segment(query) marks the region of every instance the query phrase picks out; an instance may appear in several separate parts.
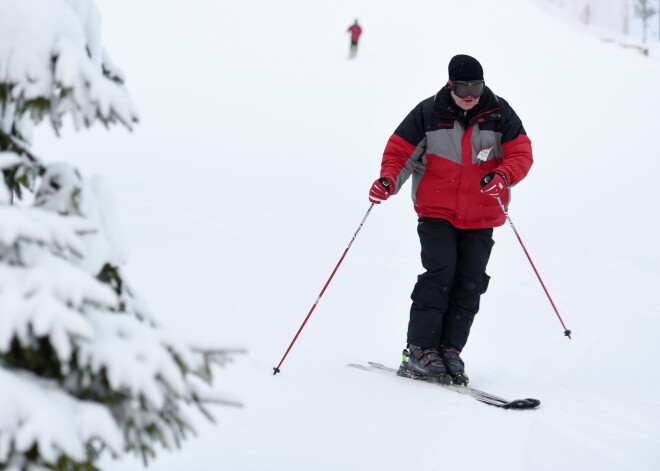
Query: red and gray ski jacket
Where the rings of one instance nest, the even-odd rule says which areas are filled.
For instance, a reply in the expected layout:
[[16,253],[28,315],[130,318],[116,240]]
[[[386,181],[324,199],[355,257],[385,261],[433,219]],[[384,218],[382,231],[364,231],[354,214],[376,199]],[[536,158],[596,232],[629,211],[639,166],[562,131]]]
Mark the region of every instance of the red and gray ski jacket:
[[[495,171],[503,174],[509,186],[517,184],[526,176],[533,162],[531,143],[518,116],[505,100],[497,96],[487,87],[477,106],[468,112],[457,107],[451,97],[449,88],[445,86],[434,96],[419,103],[402,122],[390,138],[384,151],[380,176],[393,178],[396,194],[412,174],[412,196],[415,210],[420,218],[428,217],[445,219],[458,229],[493,228],[501,225],[507,220],[496,198],[481,193],[480,181],[488,173]],[[510,188],[501,200],[506,206],[510,200]]]

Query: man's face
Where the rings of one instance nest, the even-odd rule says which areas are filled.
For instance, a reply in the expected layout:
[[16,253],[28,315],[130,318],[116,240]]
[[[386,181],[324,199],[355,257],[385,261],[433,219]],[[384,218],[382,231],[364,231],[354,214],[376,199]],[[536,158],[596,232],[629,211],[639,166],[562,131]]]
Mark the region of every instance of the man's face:
[[470,110],[476,106],[479,102],[479,98],[476,98],[472,96],[468,96],[464,98],[458,97],[452,90],[451,95],[455,102],[461,109],[466,110]]
[[475,107],[479,102],[479,97],[485,92],[485,83],[483,79],[469,81],[457,80],[455,81],[449,80],[448,85],[451,91],[451,95],[457,105],[464,110],[469,110]]

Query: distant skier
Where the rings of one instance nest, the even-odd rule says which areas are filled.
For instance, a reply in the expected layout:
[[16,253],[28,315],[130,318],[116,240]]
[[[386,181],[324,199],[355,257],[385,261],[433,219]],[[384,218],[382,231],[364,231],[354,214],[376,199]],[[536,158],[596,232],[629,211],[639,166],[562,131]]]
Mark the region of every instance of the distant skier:
[[419,220],[417,229],[421,245],[421,261],[426,273],[419,275],[411,296],[412,301],[407,336],[407,345],[399,371],[402,376],[431,378],[445,383],[468,384],[468,379],[460,354],[466,344],[474,318],[479,309],[480,296],[485,293],[489,283],[486,267],[494,242],[492,238],[493,228],[502,225],[506,219],[501,205],[509,205],[510,188],[525,177],[533,162],[531,143],[518,116],[505,100],[497,96],[485,85],[482,66],[475,58],[465,55],[456,55],[448,64],[449,81],[436,95],[422,101],[408,114],[389,139],[383,154],[380,176],[370,188],[369,200],[377,205],[399,191],[406,180],[412,175],[412,197]]
[[360,36],[362,33],[362,27],[358,24],[358,20],[356,18],[355,23],[348,27],[347,32],[351,32],[351,40],[349,56],[350,58],[354,58],[357,54],[358,44]]

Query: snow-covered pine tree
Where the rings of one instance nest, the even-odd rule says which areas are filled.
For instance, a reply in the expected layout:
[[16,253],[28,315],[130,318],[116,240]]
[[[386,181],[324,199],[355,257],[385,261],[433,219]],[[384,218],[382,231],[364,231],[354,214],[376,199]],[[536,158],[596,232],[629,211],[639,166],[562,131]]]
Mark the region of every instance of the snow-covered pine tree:
[[0,469],[15,471],[60,470],[64,471],[95,470],[100,453],[107,450],[115,456],[134,451],[146,461],[155,455],[156,446],[177,447],[193,428],[186,411],[195,406],[211,419],[204,405],[210,402],[230,403],[211,391],[212,365],[228,361],[232,352],[189,346],[158,326],[121,272],[125,257],[109,194],[99,177],[86,182],[75,168],[65,163],[48,164],[31,152],[32,127],[47,119],[57,133],[67,115],[78,129],[99,121],[107,126],[118,123],[130,128],[138,118],[123,84],[122,75],[111,62],[100,41],[100,15],[93,0],[0,0],[0,166],[4,179],[0,186]]

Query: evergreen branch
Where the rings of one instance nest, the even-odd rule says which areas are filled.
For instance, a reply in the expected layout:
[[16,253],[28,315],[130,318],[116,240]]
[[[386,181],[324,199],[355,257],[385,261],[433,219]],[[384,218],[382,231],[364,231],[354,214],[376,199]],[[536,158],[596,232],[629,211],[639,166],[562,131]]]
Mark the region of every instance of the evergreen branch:
[[0,137],[3,139],[0,142],[6,142],[7,149],[2,149],[5,146],[0,146],[0,149],[15,152],[28,158],[31,162],[39,164],[39,168],[40,170],[39,175],[43,175],[45,169],[41,163],[41,159],[27,149],[31,146],[21,139],[7,132],[0,128]]

